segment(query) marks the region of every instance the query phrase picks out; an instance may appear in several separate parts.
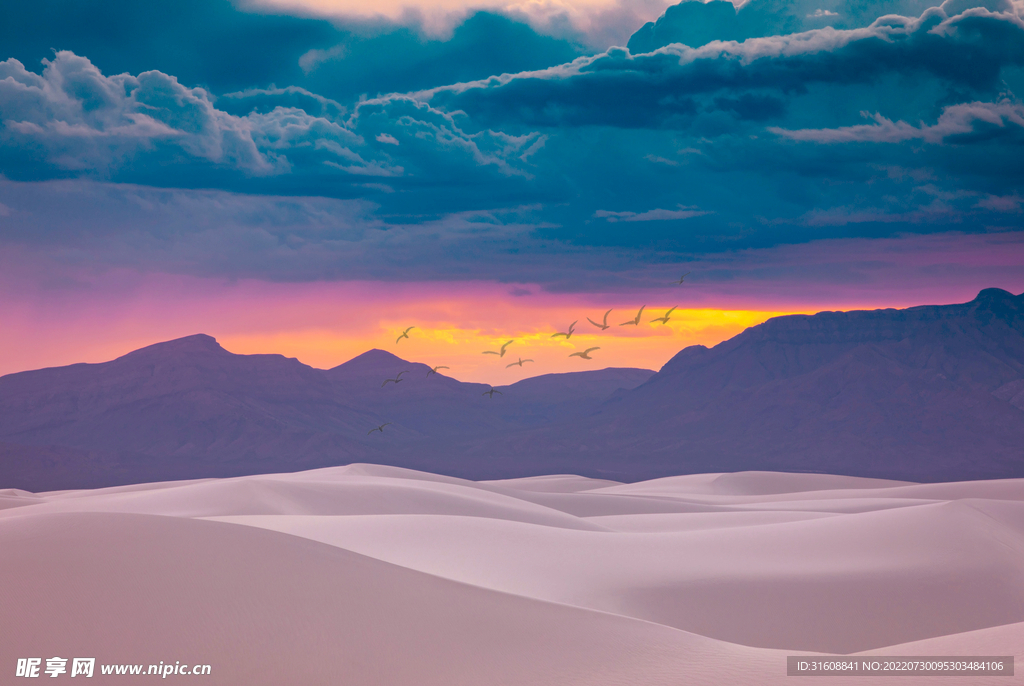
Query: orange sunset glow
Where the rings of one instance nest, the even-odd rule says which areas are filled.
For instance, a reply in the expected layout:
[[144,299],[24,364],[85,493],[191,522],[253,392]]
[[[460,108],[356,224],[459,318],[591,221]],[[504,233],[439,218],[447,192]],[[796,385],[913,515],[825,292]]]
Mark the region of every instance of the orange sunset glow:
[[[44,302],[10,299],[0,306],[0,315],[19,335],[0,339],[0,374],[65,364],[106,361],[153,343],[199,333],[212,335],[229,351],[241,354],[274,353],[296,358],[316,368],[332,368],[372,348],[384,349],[409,361],[450,367],[446,374],[460,380],[502,385],[540,374],[618,367],[659,368],[683,347],[696,344],[713,345],[773,316],[826,309],[686,306],[695,291],[680,289],[640,295],[550,294],[528,284],[518,286],[528,296],[510,295],[509,284],[471,283],[384,284],[363,282],[280,284],[252,281],[224,282],[184,277],[121,277],[96,283],[87,293],[69,292]],[[512,339],[503,357],[481,354],[486,350],[495,350]],[[598,346],[588,361],[569,354]],[[634,319],[641,304],[645,306],[639,326],[619,324]],[[587,320],[601,322],[609,307],[608,330],[601,330]],[[571,339],[551,335],[566,331],[572,322],[577,322]],[[651,322],[676,305],[667,323]],[[395,342],[402,331],[410,325],[409,338]],[[510,368],[520,358],[534,360]]]
[[[436,321],[413,324],[414,320],[382,320],[374,336],[347,338],[332,330],[311,330],[261,334],[228,335],[218,338],[223,346],[235,353],[256,353],[272,351],[296,358],[314,367],[330,368],[372,348],[383,349],[410,361],[451,367],[445,374],[460,380],[502,385],[540,374],[618,367],[659,368],[683,347],[699,344],[711,346],[769,318],[788,313],[738,310],[732,311],[703,309],[675,310],[668,324],[648,320],[662,315],[667,307],[645,309],[640,326],[619,327],[619,319],[631,319],[636,311],[613,310],[609,318],[610,328],[604,332],[586,321],[585,316],[601,320],[603,312],[590,311],[583,314],[570,308],[550,308],[541,313],[524,309],[517,312],[522,318],[513,326],[461,327],[452,322]],[[581,318],[571,338],[551,337],[556,330],[565,331],[572,318]],[[530,324],[531,315],[540,315],[549,322],[565,321],[561,326]],[[570,357],[571,353],[592,348],[600,349],[591,353],[592,360]],[[513,340],[502,357],[482,354],[486,350],[496,351],[508,340]],[[409,332],[409,339],[396,340],[406,326],[417,326]],[[521,366],[507,366],[521,358],[534,360]]]

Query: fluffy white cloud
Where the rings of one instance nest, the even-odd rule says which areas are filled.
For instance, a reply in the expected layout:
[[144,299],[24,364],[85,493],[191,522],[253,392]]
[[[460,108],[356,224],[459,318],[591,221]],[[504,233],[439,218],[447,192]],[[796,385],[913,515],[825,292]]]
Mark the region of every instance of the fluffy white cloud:
[[62,167],[108,169],[139,152],[151,150],[163,143],[174,147],[186,155],[258,175],[278,173],[289,170],[287,160],[275,151],[287,147],[289,139],[318,125],[348,144],[358,137],[327,121],[318,122],[300,112],[278,111],[266,115],[232,116],[215,108],[211,96],[204,89],[183,87],[174,77],[153,70],[136,76],[125,74],[106,77],[87,59],[65,51],[48,60],[41,76],[27,70],[14,58],[0,64],[0,118],[5,145],[34,144],[43,147],[52,163]]
[[[47,61],[41,75],[31,72],[14,58],[0,63],[0,140],[5,148],[30,150],[34,164],[42,161],[61,169],[109,173],[146,154],[169,156],[176,162],[200,161],[255,177],[287,174],[298,169],[314,175],[328,169],[354,176],[402,176],[410,166],[422,170],[437,165],[492,166],[504,175],[524,175],[519,158],[540,138],[536,135],[512,136],[490,131],[466,134],[451,116],[409,98],[394,97],[362,102],[348,116],[340,105],[297,89],[251,91],[225,96],[236,106],[248,98],[266,105],[239,116],[216,108],[215,97],[203,89],[183,86],[175,77],[156,71],[105,76],[86,58],[64,51]],[[409,165],[395,158],[396,146],[402,140],[417,140],[417,146],[402,146],[406,153],[417,156]],[[296,106],[273,103],[290,102],[301,96],[316,105],[317,114]]]

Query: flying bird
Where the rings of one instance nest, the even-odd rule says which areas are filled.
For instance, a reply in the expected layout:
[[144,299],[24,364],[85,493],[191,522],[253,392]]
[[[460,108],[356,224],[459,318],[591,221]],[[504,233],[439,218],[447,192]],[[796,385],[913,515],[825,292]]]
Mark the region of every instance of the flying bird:
[[390,421],[389,423],[385,423],[369,431],[368,434],[372,433],[375,431],[379,431],[383,434],[383,427],[391,424]]
[[396,340],[396,344],[403,338],[409,338],[408,333],[412,328],[417,328],[414,326],[409,326]]
[[565,336],[567,340],[570,338],[574,331],[575,324],[579,321],[575,320],[569,327],[567,332],[558,333],[552,334],[551,338],[552,337],[561,336]]
[[494,351],[485,351],[481,354],[492,354],[499,355],[499,357],[503,357],[506,351],[507,346],[511,344],[514,340],[510,340],[503,344],[500,349],[500,352]]
[[524,362],[532,362],[535,360],[529,359],[525,359],[520,358],[517,362],[514,362],[510,364],[506,365],[506,368],[510,368],[512,366],[518,366],[522,367]]
[[502,394],[501,392],[496,390],[492,387],[489,391],[484,392],[482,395],[487,395],[491,398],[493,398],[493,394],[498,393],[498,394]]
[[599,324],[590,319],[589,317],[587,318],[590,323],[602,330],[609,328],[609,326],[607,323],[608,316],[612,310],[610,309],[604,314],[603,323]]
[[673,308],[669,309],[663,317],[655,318],[649,321],[653,322],[659,321],[661,322],[666,325],[670,318],[671,313],[679,306],[674,306]]
[[389,382],[393,382],[397,384],[402,381],[401,376],[402,374],[407,373],[408,370],[404,370],[398,373],[394,379],[387,379],[382,383],[382,387],[386,385]]
[[672,283],[677,285],[685,283],[684,282],[685,276],[689,275],[690,273],[691,272],[687,272],[677,281]]
[[633,320],[624,322],[619,326],[630,325],[639,325],[641,316],[641,314],[646,306],[642,306]]
[[449,369],[449,367],[440,365],[432,368],[433,369],[428,370],[427,377],[428,377],[432,374],[436,374],[438,369]]
[[600,349],[599,347],[592,347],[585,350],[586,351],[572,353],[568,356],[577,356],[588,360],[593,359],[589,355],[590,352]]

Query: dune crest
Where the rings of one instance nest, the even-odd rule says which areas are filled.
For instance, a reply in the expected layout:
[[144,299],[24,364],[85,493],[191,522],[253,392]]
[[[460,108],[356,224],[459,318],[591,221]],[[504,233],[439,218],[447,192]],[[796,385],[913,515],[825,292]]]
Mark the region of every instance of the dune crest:
[[[3,617],[19,617],[2,628],[0,662],[43,652],[92,655],[111,663],[182,657],[215,665],[213,684],[339,683],[335,667],[346,664],[348,684],[677,684],[684,673],[688,684],[772,684],[785,682],[785,655],[801,653],[1008,654],[1024,633],[1024,480],[928,484],[765,472],[696,475],[623,485],[570,475],[478,482],[389,467],[355,464],[306,472],[44,493],[7,490],[0,495],[0,587],[17,591],[0,595]],[[996,678],[947,678],[942,683],[985,684]],[[899,677],[893,684],[928,683],[926,678]]]

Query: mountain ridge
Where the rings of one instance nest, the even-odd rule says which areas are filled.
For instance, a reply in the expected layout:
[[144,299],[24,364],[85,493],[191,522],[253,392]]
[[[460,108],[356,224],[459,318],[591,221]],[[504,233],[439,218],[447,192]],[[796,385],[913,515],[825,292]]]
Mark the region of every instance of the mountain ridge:
[[[487,384],[461,382],[442,373],[427,375],[428,365],[407,361],[387,351],[371,349],[334,368],[322,371],[281,355],[239,355],[225,350],[212,336],[198,334],[147,346],[107,362],[27,371],[0,377],[0,483],[6,477],[18,485],[36,488],[74,488],[77,484],[104,485],[134,481],[199,476],[225,476],[282,469],[289,471],[358,460],[385,461],[397,428],[405,441],[505,432],[586,413],[620,385],[633,385],[655,373],[651,370],[594,370],[560,375],[585,385],[598,397],[570,404],[567,390],[552,389],[544,374],[529,383],[549,386],[540,393],[520,393],[507,404],[488,404],[480,397]],[[368,429],[388,421],[395,427],[385,437],[367,438]],[[382,387],[381,380],[408,369],[401,383]],[[112,476],[108,484],[91,471],[99,470]]]
[[[380,349],[371,349],[334,368],[321,371],[280,355],[235,355],[204,333],[151,345],[105,363],[39,370],[0,377],[0,487],[74,487],[76,483],[119,482],[294,470],[354,462],[377,462],[472,478],[499,478],[560,472],[630,481],[684,473],[758,470],[816,472],[922,481],[1024,477],[1024,296],[987,288],[967,303],[776,317],[712,347],[684,347],[658,371],[623,368],[541,375],[498,387],[503,395],[481,398],[488,385],[461,382]],[[381,385],[381,380],[406,369],[402,383]],[[390,422],[386,431],[368,437],[369,428]]]

